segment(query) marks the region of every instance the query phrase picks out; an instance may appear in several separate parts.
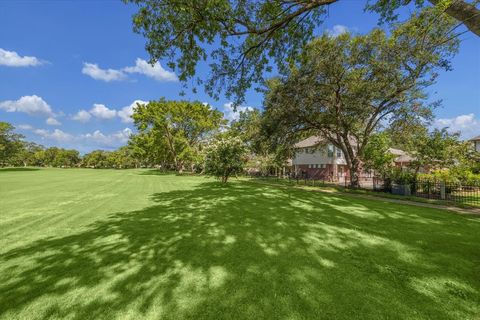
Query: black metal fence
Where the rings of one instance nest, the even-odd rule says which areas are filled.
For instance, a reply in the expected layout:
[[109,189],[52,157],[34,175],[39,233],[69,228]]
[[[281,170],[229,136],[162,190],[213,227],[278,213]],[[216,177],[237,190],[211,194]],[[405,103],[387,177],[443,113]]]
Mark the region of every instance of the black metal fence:
[[[377,192],[381,192],[404,196],[411,196],[436,200],[472,206],[480,206],[480,183],[471,183],[451,182],[432,179],[417,179],[416,181],[407,183],[396,183],[389,180],[377,177],[365,176],[359,178],[360,189],[369,190]],[[282,183],[320,187],[329,186],[350,187],[350,181],[348,177],[341,180],[321,179],[312,179],[305,175],[298,175],[290,174],[282,177],[274,176],[265,176],[249,175],[252,177],[268,179],[274,179],[278,182],[284,182]]]
[[419,179],[412,184],[412,195],[429,199],[444,200],[469,205],[480,206],[480,183],[470,183],[452,182],[436,180],[423,180]]
[[384,192],[400,195],[411,196],[457,203],[467,205],[476,206],[480,206],[480,183],[468,183],[445,181],[433,179],[417,179],[416,181],[408,183],[397,184],[390,181],[377,178],[373,178],[373,191]]

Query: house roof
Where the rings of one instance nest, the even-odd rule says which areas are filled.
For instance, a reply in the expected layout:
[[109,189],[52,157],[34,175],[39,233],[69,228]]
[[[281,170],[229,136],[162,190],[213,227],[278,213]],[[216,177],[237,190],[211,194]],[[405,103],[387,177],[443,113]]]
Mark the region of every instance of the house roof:
[[416,159],[411,156],[407,154],[406,154],[398,156],[393,160],[396,162],[400,162],[404,163],[406,162],[410,162]]
[[469,140],[471,141],[480,141],[480,135],[479,135],[475,137],[471,139]]
[[[304,148],[313,147],[318,145],[326,140],[320,136],[311,136],[301,141],[300,141],[294,145],[294,148]],[[410,162],[414,160],[414,157],[413,157],[406,152],[402,150],[393,148],[389,148],[388,151],[395,156],[394,162]],[[351,137],[352,141],[354,141],[353,137],[352,139]]]
[[389,147],[389,152],[395,156],[394,162],[410,162],[414,160],[415,158],[410,155],[406,152],[400,149],[390,148]]
[[[320,136],[311,136],[307,138],[298,142],[294,145],[294,148],[304,148],[317,146],[319,144],[327,141],[326,139]],[[351,143],[355,143],[356,139],[353,137],[349,137],[349,139]]]
[[388,150],[391,154],[399,156],[406,155],[406,152],[402,150],[393,148],[389,148]]
[[324,140],[322,137],[318,136],[312,136],[300,141],[294,145],[294,148],[301,148],[312,147],[317,145]]

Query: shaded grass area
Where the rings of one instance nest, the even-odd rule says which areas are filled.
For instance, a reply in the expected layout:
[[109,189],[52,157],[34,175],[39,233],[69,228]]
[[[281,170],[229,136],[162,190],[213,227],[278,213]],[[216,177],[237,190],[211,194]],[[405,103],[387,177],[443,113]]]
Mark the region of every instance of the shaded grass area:
[[[21,176],[13,172],[0,183],[10,182],[13,187],[0,189],[3,206],[0,230],[6,237],[0,240],[0,318],[59,319],[395,319],[476,319],[480,314],[480,219],[459,216],[432,209],[404,206],[382,202],[264,186],[240,180],[225,187],[202,177],[150,176],[139,170],[114,171],[110,170],[41,170]],[[37,192],[42,197],[27,200]]]
[[27,167],[9,167],[7,168],[0,168],[0,173],[13,172],[33,171],[37,171],[41,169],[37,168]]
[[334,183],[310,180],[309,181],[305,180],[285,179],[273,177],[260,177],[252,178],[248,177],[243,179],[260,183],[265,183],[284,186],[289,186],[301,188],[307,190],[316,190],[320,189],[325,191],[334,192],[342,192],[354,194],[367,195],[380,198],[385,198],[433,204],[448,206],[454,206],[462,208],[476,208],[480,207],[479,201],[477,196],[465,196],[461,197],[457,195],[455,197],[458,201],[448,200],[444,200],[415,196],[413,195],[409,196],[397,195],[385,192],[375,191],[361,188],[357,189],[344,187]]

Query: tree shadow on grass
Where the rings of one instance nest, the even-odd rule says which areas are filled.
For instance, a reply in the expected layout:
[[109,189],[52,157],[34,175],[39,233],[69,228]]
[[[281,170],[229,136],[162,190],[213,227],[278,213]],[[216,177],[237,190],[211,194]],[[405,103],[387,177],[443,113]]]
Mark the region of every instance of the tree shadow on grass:
[[201,175],[197,173],[193,173],[191,172],[185,171],[182,173],[180,173],[176,171],[171,170],[151,169],[147,169],[149,170],[144,170],[138,173],[138,175],[142,175],[161,176],[171,176],[186,177],[190,176],[191,178],[192,176],[199,177],[197,176],[206,177],[203,175]]
[[145,175],[162,176],[175,175],[175,172],[171,171],[167,171],[158,169],[145,169],[138,173],[138,175]]
[[106,220],[93,223],[86,231],[60,238],[48,238],[11,250],[0,257],[0,317],[41,319],[54,318],[86,319],[137,318],[188,319],[306,319],[333,318],[337,319],[370,318],[469,318],[479,311],[478,249],[480,224],[476,220],[430,211],[423,214],[420,209],[360,200],[353,203],[347,198],[274,188],[242,182],[224,186],[209,181],[192,190],[181,190],[151,195],[156,205],[138,211],[114,213]]
[[33,171],[37,171],[41,169],[37,168],[21,167],[20,167],[11,167],[7,168],[0,168],[0,173],[5,172],[16,172]]

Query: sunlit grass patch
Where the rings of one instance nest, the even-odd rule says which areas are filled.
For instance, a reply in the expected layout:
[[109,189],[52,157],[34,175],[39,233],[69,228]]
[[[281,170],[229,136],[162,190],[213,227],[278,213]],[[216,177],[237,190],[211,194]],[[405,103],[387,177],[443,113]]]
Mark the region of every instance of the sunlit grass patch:
[[480,220],[447,213],[439,210],[275,187],[234,180],[226,186],[205,177],[165,175],[143,170],[49,170],[2,172],[0,237],[0,319],[244,319],[375,319],[396,318],[421,319],[476,319],[480,313]]

